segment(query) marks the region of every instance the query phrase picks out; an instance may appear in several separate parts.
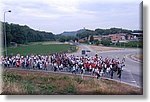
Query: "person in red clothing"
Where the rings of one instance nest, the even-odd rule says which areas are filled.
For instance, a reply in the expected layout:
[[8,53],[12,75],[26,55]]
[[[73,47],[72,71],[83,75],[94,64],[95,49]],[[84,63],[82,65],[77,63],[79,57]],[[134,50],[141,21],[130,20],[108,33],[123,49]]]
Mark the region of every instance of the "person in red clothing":
[[96,68],[97,64],[96,66],[96,63],[93,63],[93,68]]
[[95,74],[96,64],[97,63],[92,63],[92,73],[90,74],[94,75]]
[[86,64],[85,62],[86,70],[89,71],[89,66],[91,65],[87,62]]
[[19,67],[20,67],[21,61],[20,63],[20,59],[18,59],[16,66]]

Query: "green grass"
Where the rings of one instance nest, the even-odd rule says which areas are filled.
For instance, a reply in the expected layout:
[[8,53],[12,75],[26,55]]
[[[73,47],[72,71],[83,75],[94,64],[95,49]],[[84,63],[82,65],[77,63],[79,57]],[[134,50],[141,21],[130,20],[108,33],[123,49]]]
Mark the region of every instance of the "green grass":
[[141,41],[130,41],[132,42],[123,43],[125,42],[116,43],[116,45],[114,44],[110,45],[110,47],[114,47],[125,48],[143,48],[143,42]]
[[10,47],[7,49],[8,53],[8,55],[15,55],[19,53],[22,55],[35,54],[40,54],[45,55],[55,53],[59,53],[70,52],[74,52],[78,49],[75,48],[77,47],[72,45],[66,44],[45,44],[37,43],[37,44],[21,45],[15,48],[11,47]]
[[141,95],[142,93],[142,88],[139,88],[135,87],[125,84],[114,81],[102,79],[100,80],[95,79],[97,78],[88,77],[84,77],[82,80],[81,76],[67,75],[63,74],[59,74],[40,72],[29,71],[17,70],[9,69],[5,69],[3,75],[3,81],[2,94],[26,94],[41,94],[46,95],[44,94],[53,95],[59,95],[57,94],[66,95],[74,94],[77,95],[81,94],[90,95],[95,95],[93,94],[100,95],[131,95],[129,94],[136,95]]

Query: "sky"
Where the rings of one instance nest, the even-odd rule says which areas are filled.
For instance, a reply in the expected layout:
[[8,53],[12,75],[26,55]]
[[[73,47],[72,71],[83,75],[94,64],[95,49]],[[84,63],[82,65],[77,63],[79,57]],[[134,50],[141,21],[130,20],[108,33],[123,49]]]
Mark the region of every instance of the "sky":
[[93,30],[99,28],[105,29],[115,27],[128,29],[132,30],[136,29],[140,29],[140,7],[139,7],[142,0],[1,0],[0,3],[0,21],[4,21],[4,12],[9,10],[13,11],[11,13],[7,12],[5,16],[6,18],[6,22],[11,23],[19,24],[22,25],[26,25],[36,30],[51,32],[55,34],[59,34],[63,32],[64,31],[75,31],[84,28]]

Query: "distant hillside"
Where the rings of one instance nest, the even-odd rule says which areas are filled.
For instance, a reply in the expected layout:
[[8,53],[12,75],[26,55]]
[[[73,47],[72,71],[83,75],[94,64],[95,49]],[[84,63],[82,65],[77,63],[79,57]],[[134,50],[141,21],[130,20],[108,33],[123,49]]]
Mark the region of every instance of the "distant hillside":
[[[30,42],[46,41],[55,41],[55,36],[54,34],[50,32],[40,31],[32,29],[26,25],[22,26],[23,25],[16,24],[10,23],[12,24],[6,23],[6,35],[7,45],[10,45],[11,42],[15,42],[19,44],[24,44]],[[0,23],[2,25],[5,23],[1,22]]]
[[89,37],[91,35],[99,35],[97,36],[102,35],[116,34],[126,33],[127,34],[132,34],[132,30],[124,29],[120,28],[116,28],[104,29],[96,28],[98,29],[92,30],[87,30],[81,33],[77,33],[77,36],[81,39],[87,37]]
[[76,34],[81,33],[87,30],[85,29],[81,29],[77,31],[65,31],[62,33],[61,34],[61,35],[66,36],[76,36]]
[[[6,35],[7,45],[10,45],[11,42],[14,42],[18,44],[26,44],[30,42],[53,41],[59,41],[63,42],[72,40],[74,41],[78,39],[83,39],[81,38],[89,37],[91,35],[104,35],[120,33],[120,34],[123,33],[129,34],[143,33],[143,31],[141,30],[134,30],[134,31],[126,29],[118,28],[102,29],[98,28],[94,30],[85,29],[85,28],[75,31],[64,31],[64,32],[60,34],[56,34],[56,35],[51,32],[48,32],[35,30],[26,25],[22,26],[23,25],[16,24],[10,23],[12,24],[6,23]],[[2,36],[4,40],[2,42],[4,46],[4,43],[5,41],[4,36]],[[4,23],[0,21],[0,24],[3,25]]]

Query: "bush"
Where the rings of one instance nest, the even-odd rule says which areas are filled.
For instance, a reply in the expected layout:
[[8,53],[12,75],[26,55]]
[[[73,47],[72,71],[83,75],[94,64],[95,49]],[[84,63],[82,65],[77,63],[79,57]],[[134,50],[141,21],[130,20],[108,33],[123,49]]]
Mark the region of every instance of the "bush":
[[110,38],[102,38],[101,44],[105,45],[103,46],[108,46],[112,43]]
[[78,84],[79,82],[79,84],[83,81],[81,77],[77,77],[74,79]]
[[50,84],[45,84],[47,85],[43,84],[42,86],[42,83],[39,87],[41,94],[51,94],[55,91],[56,87],[55,86]]
[[94,44],[98,46],[100,43],[100,41],[98,40],[94,40]]
[[76,87],[75,86],[71,84],[72,85],[67,86],[65,90],[67,93],[71,94],[75,94],[76,92]]
[[23,81],[23,84],[25,89],[28,95],[29,94],[35,94],[35,88],[34,84],[28,81]]
[[21,81],[22,77],[20,75],[8,74],[4,73],[3,78],[4,81],[14,82]]

